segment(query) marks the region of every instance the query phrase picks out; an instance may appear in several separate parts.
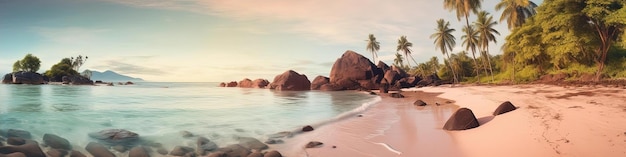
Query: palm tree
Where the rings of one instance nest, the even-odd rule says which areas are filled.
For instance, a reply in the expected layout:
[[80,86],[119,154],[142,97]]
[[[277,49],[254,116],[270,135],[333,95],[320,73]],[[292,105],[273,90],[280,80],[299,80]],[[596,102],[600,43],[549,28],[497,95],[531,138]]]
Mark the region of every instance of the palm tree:
[[409,48],[412,47],[412,43],[407,40],[406,37],[407,36],[401,36],[401,37],[398,41],[397,51],[403,51],[408,64],[409,68],[411,67],[410,62],[408,59],[408,57],[412,57],[410,58],[415,62],[413,63],[419,64],[412,58],[414,57],[410,56],[412,50]]
[[466,23],[469,27],[469,18],[470,12],[476,13],[480,9],[482,1],[483,0],[444,0],[444,8],[449,10],[450,11],[455,10],[457,18],[460,22],[461,17],[464,16],[466,20]]
[[394,64],[397,66],[404,67],[403,62],[402,55],[398,53],[395,54],[396,58],[394,60]]
[[494,21],[493,22],[493,17],[489,15],[489,13],[485,11],[482,11],[478,13],[478,19],[474,23],[479,33],[479,46],[485,53],[486,60],[488,64],[490,71],[492,82],[494,81],[493,71],[490,59],[489,50],[489,42],[492,41],[495,43],[497,43],[496,39],[494,34],[501,35],[498,31],[493,28],[498,23]]
[[469,25],[464,27],[463,28],[462,30],[465,34],[461,36],[462,43],[463,47],[464,45],[466,50],[467,51],[471,50],[472,52],[473,61],[474,65],[474,71],[478,77],[478,82],[480,83],[479,69],[478,66],[475,55],[476,52],[476,48],[478,47],[478,32],[476,31],[475,30],[473,26]]
[[[436,32],[430,36],[431,39],[435,38],[434,43],[436,46],[435,48],[441,50],[442,54],[447,55],[447,60],[450,61],[449,51],[452,51],[454,45],[456,45],[455,38],[451,33],[455,31],[455,29],[451,29],[450,27],[450,23],[443,20],[444,19],[441,19],[437,20],[437,25]],[[449,62],[449,67],[452,72],[453,76],[454,83],[458,82],[454,69],[453,69],[451,64]]]
[[378,41],[376,41],[376,37],[372,34],[369,34],[367,42],[367,46],[366,49],[371,52],[373,56],[372,61],[373,59],[374,63],[377,63],[377,53],[380,48],[380,45]]
[[507,24],[509,29],[511,30],[515,28],[519,27],[524,23],[526,19],[536,14],[536,10],[534,9],[538,6],[534,2],[527,0],[503,0],[495,6],[496,11],[504,9],[502,13],[501,17],[499,21],[501,22],[507,19]]

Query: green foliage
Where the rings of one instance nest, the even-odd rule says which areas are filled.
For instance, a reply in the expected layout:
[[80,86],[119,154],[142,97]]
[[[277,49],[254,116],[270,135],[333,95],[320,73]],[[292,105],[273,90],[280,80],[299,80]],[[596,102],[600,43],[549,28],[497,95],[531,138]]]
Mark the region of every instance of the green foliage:
[[72,60],[69,58],[64,58],[58,63],[52,66],[51,69],[45,72],[44,75],[50,78],[51,82],[52,81],[60,82],[63,76],[71,76],[80,74],[74,69],[74,67],[72,65]]
[[535,14],[536,14],[535,7],[536,9],[537,5],[531,1],[527,0],[503,0],[496,5],[496,11],[503,10],[501,17],[499,21],[501,22],[505,20],[507,21],[507,25],[509,29],[513,29],[519,27],[524,24],[525,20]]
[[533,65],[528,65],[530,66],[526,66],[518,72],[516,72],[516,76],[515,78],[516,82],[529,82],[537,80],[541,75],[539,68],[538,68]]
[[604,74],[610,78],[626,78],[626,49],[621,48],[617,47],[613,47],[609,53],[610,54],[607,59],[607,67],[608,68],[604,69]]
[[377,52],[378,52],[380,48],[380,44],[377,40],[376,42],[376,38],[373,34],[369,34],[368,37],[367,43],[366,50],[371,52],[373,56],[372,55],[372,59],[375,63],[376,62],[377,56]]
[[[408,59],[410,56],[412,52],[413,51],[409,48],[413,45],[412,43],[408,41],[406,36],[401,36],[400,39],[398,39],[397,51],[399,52],[400,51],[404,52],[404,56],[407,62],[407,64],[410,68],[410,63]],[[414,59],[412,60],[417,64]]]
[[32,72],[36,72],[39,70],[41,61],[40,61],[38,57],[32,55],[32,54],[28,54],[21,60],[16,61],[13,65],[13,71],[21,71]]

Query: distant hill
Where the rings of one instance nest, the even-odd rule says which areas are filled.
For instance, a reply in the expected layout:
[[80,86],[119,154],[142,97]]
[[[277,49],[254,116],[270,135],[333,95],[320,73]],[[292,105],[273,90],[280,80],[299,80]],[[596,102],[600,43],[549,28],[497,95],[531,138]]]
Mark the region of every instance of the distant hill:
[[101,72],[90,70],[92,73],[91,80],[95,80],[93,81],[100,80],[106,82],[114,82],[133,81],[144,81],[144,80],[140,78],[136,78],[120,74],[117,73],[109,70],[102,72]]

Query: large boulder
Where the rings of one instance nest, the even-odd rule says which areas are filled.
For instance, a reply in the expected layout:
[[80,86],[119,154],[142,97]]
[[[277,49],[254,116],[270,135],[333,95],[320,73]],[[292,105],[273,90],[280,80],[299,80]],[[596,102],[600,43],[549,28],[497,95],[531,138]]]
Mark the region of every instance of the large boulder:
[[421,80],[416,84],[418,87],[431,86],[438,86],[442,84],[442,82],[440,78],[435,74],[433,74],[426,77]]
[[1,131],[3,135],[4,134],[6,133],[5,137],[17,137],[26,139],[30,139],[31,137],[31,133],[27,131],[23,130],[15,129],[9,129],[5,131],[1,130],[0,129],[0,133]]
[[355,82],[357,87],[359,80],[370,80],[378,75],[382,75],[382,70],[378,69],[370,60],[359,54],[353,51],[348,50],[338,59],[334,63],[330,73],[330,83],[338,85],[346,89],[350,89],[354,88]]
[[383,71],[383,73],[386,72],[386,71],[391,69],[388,65],[381,61],[379,61],[377,65],[377,68]]
[[95,157],[115,157],[115,155],[111,152],[103,145],[98,143],[92,142],[91,142],[85,147],[85,151],[86,150],[90,153]]
[[282,157],[282,154],[275,150],[271,150],[273,151],[270,151],[266,153],[265,154],[263,157]]
[[250,150],[238,144],[232,144],[234,145],[229,145],[223,148],[219,148],[218,151],[220,152],[222,152],[227,155],[225,156],[232,157],[246,157],[253,152],[250,151]]
[[252,83],[252,87],[255,88],[264,88],[270,84],[270,82],[266,79],[255,79]]
[[94,83],[95,82],[86,77],[78,75],[73,75],[75,76],[63,76],[62,79],[63,84],[80,85],[93,85]]
[[288,71],[276,76],[273,81],[270,85],[270,89],[280,90],[287,91],[295,91],[310,90],[311,84],[306,75],[300,74],[292,70],[288,70]]
[[169,155],[176,156],[182,156],[188,153],[192,153],[194,150],[193,148],[184,146],[176,146],[170,153]]
[[478,121],[473,113],[470,109],[466,108],[460,108],[451,116],[445,124],[443,128],[443,129],[448,130],[464,130],[474,128],[479,126],[479,125]]
[[129,152],[129,157],[150,157],[150,156],[147,150],[142,146],[135,146],[137,147],[133,147]]
[[335,84],[332,84],[328,83],[330,84],[325,84],[319,87],[321,88],[318,90],[327,91],[337,91],[344,90],[344,88],[340,86]]
[[255,138],[249,137],[239,137],[237,140],[239,141],[239,145],[240,145],[248,149],[263,150],[269,148],[268,145],[267,145]]
[[387,71],[386,71],[384,75],[384,79],[386,79],[390,84],[391,85],[395,85],[397,81],[401,79],[400,73],[399,75],[398,72],[397,72],[393,70],[389,70]]
[[198,137],[197,142],[196,140],[197,150],[198,154],[204,155],[203,154],[208,151],[212,151],[218,148],[217,144],[204,137]]
[[319,75],[321,76],[318,76],[312,81],[311,86],[311,90],[320,90],[321,86],[329,83],[330,81],[331,80],[327,77],[323,76]]
[[12,78],[12,83],[15,84],[42,84],[44,83],[43,76],[40,74],[32,72],[26,72],[20,71],[22,72],[17,72],[13,73]]
[[45,153],[42,150],[39,146],[39,144],[35,141],[28,141],[23,145],[9,146],[4,146],[0,147],[0,154],[4,154],[21,153],[28,157],[46,157]]
[[228,83],[227,82],[226,87],[237,87],[238,84],[236,83],[238,82],[232,81]]
[[9,73],[5,75],[4,76],[2,79],[2,83],[5,84],[11,84],[13,81],[13,74],[11,73]]
[[121,129],[107,129],[109,130],[104,130],[94,133],[90,133],[89,136],[107,143],[108,144],[114,144],[131,145],[135,142],[137,142],[139,138],[138,134],[127,130]]
[[251,80],[247,78],[244,79],[240,81],[239,80],[238,86],[242,88],[253,88],[253,84],[252,80]]
[[506,113],[507,112],[513,111],[513,110],[517,109],[511,102],[507,101],[505,102],[504,102],[497,107],[493,114],[495,116]]
[[71,148],[70,144],[68,140],[53,134],[44,134],[43,139],[45,144],[51,147],[52,148],[56,149],[71,150]]

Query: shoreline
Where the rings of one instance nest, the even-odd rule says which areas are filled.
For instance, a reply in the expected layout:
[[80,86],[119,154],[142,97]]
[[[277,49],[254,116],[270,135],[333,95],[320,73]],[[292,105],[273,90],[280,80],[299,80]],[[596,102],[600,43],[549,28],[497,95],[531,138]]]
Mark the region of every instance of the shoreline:
[[[285,140],[285,144],[269,145],[273,149],[278,150],[286,156],[467,156],[471,157],[508,156],[626,156],[626,124],[626,99],[626,89],[619,88],[584,86],[580,87],[537,84],[523,85],[499,86],[469,86],[465,85],[452,87],[445,86],[403,89],[402,93],[406,98],[398,99],[382,94],[382,100],[358,116],[345,119],[316,129]],[[451,114],[435,111],[446,105],[454,107],[453,112],[459,107],[465,107],[473,110],[481,126],[472,129],[460,131],[445,131],[441,129]],[[491,116],[494,110],[504,101],[510,101],[518,109],[498,116]],[[421,108],[413,106],[412,102],[425,97],[433,99],[424,101],[429,105]],[[310,141],[318,141],[325,144],[316,148],[303,148]],[[424,111],[436,113],[429,119],[422,117]],[[451,103],[440,106],[433,105],[433,100]]]

